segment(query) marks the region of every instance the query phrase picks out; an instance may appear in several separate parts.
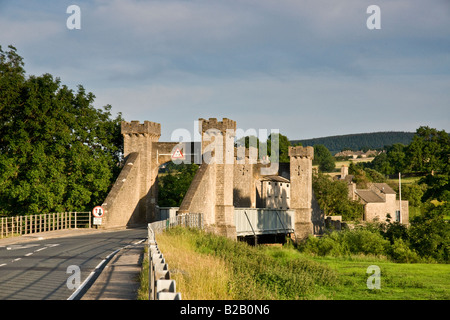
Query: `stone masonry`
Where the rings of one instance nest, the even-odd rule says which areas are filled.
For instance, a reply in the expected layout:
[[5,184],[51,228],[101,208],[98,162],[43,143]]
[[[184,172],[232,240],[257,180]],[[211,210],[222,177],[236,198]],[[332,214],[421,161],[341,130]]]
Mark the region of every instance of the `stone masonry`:
[[[238,150],[234,145],[236,122],[226,118],[219,122],[215,117],[209,119],[199,119],[199,130],[202,136],[202,163],[182,202],[177,214],[194,213],[203,213],[205,226],[207,230],[236,239],[236,228],[234,220],[234,206],[255,208],[258,202],[258,186],[262,177],[260,169],[269,166],[257,161],[257,149]],[[179,144],[174,142],[159,142],[161,131],[160,124],[147,121],[143,122],[122,122],[122,132],[124,139],[124,150],[125,164],[116,182],[103,204],[106,212],[102,228],[138,225],[156,220],[157,191],[157,177],[159,165],[171,160],[171,154]],[[289,147],[290,163],[290,209],[295,211],[295,234],[297,239],[303,239],[313,233],[312,212],[312,161],[314,152],[312,147]]]
[[298,146],[296,147],[289,147],[290,165],[291,196],[290,203],[291,209],[295,210],[295,234],[297,239],[303,239],[313,233],[312,215],[312,162],[314,155],[314,151],[313,147],[304,147]]

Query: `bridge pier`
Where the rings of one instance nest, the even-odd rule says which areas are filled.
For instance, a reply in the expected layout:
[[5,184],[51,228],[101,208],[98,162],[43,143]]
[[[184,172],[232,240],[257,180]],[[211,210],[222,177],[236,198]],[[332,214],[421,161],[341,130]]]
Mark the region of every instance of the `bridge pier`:
[[306,238],[313,233],[312,212],[312,162],[314,155],[314,151],[313,147],[304,147],[298,146],[296,147],[289,147],[290,167],[290,177],[291,191],[290,208],[295,211],[295,225],[294,230],[297,241],[300,241]]
[[[203,213],[206,229],[227,237],[236,239],[235,206],[243,206],[256,207],[257,195],[256,184],[263,177],[258,170],[266,165],[257,162],[256,150],[244,150],[241,154],[242,159],[238,160],[235,155],[234,139],[236,132],[236,122],[226,118],[219,122],[215,117],[208,120],[199,119],[199,130],[202,136],[202,163],[178,210],[178,214],[187,213]],[[101,228],[108,228],[141,225],[156,220],[157,191],[157,178],[159,165],[170,160],[175,147],[180,145],[176,142],[159,142],[161,128],[160,123],[131,121],[133,122],[123,122],[121,127],[124,140],[124,154],[126,161],[123,169],[103,204],[106,213]],[[293,217],[295,238],[299,241],[313,234],[312,211],[312,161],[315,150],[311,147],[289,147],[290,163],[290,209],[294,212]]]

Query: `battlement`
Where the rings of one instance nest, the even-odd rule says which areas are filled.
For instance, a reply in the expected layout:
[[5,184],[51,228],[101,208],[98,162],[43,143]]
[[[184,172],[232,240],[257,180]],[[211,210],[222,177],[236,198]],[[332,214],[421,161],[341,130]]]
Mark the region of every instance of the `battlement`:
[[121,132],[123,135],[130,134],[148,134],[154,136],[158,136],[158,138],[161,134],[161,125],[158,123],[148,121],[144,121],[144,123],[140,123],[139,121],[133,121],[129,122],[123,121],[121,124]]
[[312,160],[314,157],[314,148],[310,146],[306,147],[298,146],[294,147],[289,147],[289,156],[296,157],[305,158],[309,158]]
[[202,133],[208,130],[209,129],[216,129],[222,132],[223,133],[225,133],[227,129],[237,130],[236,129],[236,121],[231,120],[227,118],[223,118],[223,120],[221,121],[217,121],[217,118],[209,118],[209,120],[206,120],[200,117],[199,122],[199,132]]

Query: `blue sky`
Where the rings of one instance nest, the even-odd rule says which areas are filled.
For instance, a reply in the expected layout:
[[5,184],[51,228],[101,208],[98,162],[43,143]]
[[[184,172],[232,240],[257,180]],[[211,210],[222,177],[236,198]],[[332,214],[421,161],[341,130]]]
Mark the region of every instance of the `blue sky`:
[[[173,130],[182,127],[194,133],[194,121],[200,118],[229,118],[235,120],[240,129],[278,129],[292,140],[353,133],[384,131],[413,131],[423,124],[450,132],[450,1],[446,0],[325,0],[321,1],[285,0],[161,0],[157,1],[131,0],[48,1],[0,1],[0,44],[5,50],[9,44],[14,45],[25,61],[25,68],[28,74],[50,73],[75,90],[78,83],[96,95],[96,108],[111,104],[113,113],[121,112],[126,120],[147,120],[162,123],[162,141],[169,141]],[[81,30],[70,30],[66,27],[67,7],[74,4],[81,8]],[[369,16],[365,9],[374,3],[381,9],[381,30],[369,30],[365,24]]]

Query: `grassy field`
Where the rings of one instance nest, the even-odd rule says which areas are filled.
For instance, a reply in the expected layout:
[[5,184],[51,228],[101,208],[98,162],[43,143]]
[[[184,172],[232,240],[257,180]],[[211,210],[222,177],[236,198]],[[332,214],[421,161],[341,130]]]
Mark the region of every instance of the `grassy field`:
[[[380,259],[373,258],[357,257],[351,260],[347,259],[331,257],[314,258],[314,260],[326,264],[339,274],[340,285],[330,288],[324,288],[324,295],[333,299],[348,300],[408,300],[412,299],[417,300],[450,300],[450,266],[445,264],[415,264],[395,263]],[[379,267],[381,271],[380,284],[380,290],[368,290],[366,282],[371,273],[367,273],[367,268],[371,265],[375,265]]]
[[[300,252],[292,246],[263,246],[253,247],[246,244],[198,231],[179,228],[175,228],[157,236],[157,243],[169,266],[172,279],[176,280],[177,291],[181,292],[184,300],[221,299],[247,300],[252,299],[311,299],[366,300],[381,299],[385,300],[406,299],[417,299],[424,300],[441,299],[446,300],[450,299],[450,266],[443,264],[406,264],[394,263],[382,258],[360,256],[351,258],[315,257]],[[366,269],[371,265],[377,265],[381,271],[381,288],[369,290],[366,283],[369,276]],[[145,286],[141,297],[145,299]],[[145,269],[142,281],[145,283]]]

